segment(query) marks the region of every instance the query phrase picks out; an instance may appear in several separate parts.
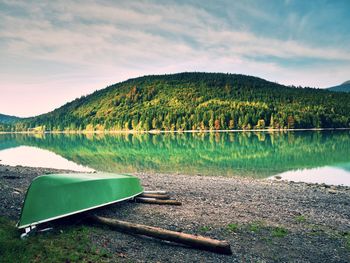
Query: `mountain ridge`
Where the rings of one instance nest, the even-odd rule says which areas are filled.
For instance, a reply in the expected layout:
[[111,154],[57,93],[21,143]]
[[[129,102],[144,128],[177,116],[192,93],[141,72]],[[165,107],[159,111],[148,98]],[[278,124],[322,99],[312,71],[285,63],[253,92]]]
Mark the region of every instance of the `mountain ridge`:
[[2,114],[0,112],[0,123],[6,124],[10,124],[15,122],[21,119],[20,117],[10,115]]
[[350,92],[350,80],[346,81],[339,85],[327,88],[327,90],[338,92]]
[[269,127],[274,128],[319,128],[350,127],[350,96],[340,94],[324,90],[296,87],[289,87],[262,79],[257,77],[238,74],[222,73],[184,72],[175,74],[157,75],[151,75],[134,78],[108,86],[89,95],[74,100],[51,112],[16,122],[14,130],[26,130],[30,129],[55,131],[70,130],[188,130],[248,129]]

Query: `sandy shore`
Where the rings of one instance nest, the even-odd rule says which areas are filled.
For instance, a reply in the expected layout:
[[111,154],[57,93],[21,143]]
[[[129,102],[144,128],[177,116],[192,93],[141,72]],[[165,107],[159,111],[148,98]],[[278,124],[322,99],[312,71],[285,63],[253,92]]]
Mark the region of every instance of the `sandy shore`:
[[[233,256],[220,255],[204,251],[200,251],[155,240],[119,233],[103,228],[98,231],[93,231],[91,238],[93,242],[108,249],[118,260],[128,262],[350,262],[350,188],[346,187],[252,179],[159,174],[137,174],[146,190],[168,190],[174,198],[183,202],[182,206],[178,207],[153,205],[125,202],[97,210],[98,214],[129,221],[162,227],[168,229],[209,236],[214,238],[227,240],[232,244]],[[18,219],[25,192],[32,179],[37,176],[58,171],[52,169],[0,166],[0,215],[14,220]]]

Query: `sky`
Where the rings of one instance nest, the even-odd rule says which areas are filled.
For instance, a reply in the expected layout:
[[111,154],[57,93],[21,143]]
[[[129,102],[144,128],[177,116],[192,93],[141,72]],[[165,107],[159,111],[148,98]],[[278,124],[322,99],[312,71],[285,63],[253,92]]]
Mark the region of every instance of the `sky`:
[[0,0],[0,113],[26,117],[48,112],[76,98],[107,86],[127,79],[144,75],[183,72],[187,71],[237,73],[256,76],[287,85],[306,86],[322,88],[337,85],[350,79],[350,0],[315,0],[311,1],[297,0],[226,0],[208,1],[198,0],[102,1],[80,0],[60,1]]

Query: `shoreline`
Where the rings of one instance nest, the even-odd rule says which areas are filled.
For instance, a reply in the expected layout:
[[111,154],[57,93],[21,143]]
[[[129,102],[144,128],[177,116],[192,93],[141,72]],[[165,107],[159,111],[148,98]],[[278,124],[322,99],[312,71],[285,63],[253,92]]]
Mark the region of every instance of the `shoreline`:
[[0,131],[0,134],[151,134],[182,133],[226,133],[226,132],[230,133],[243,132],[288,132],[311,131],[343,131],[350,130],[350,128],[314,128],[292,129],[274,129],[268,128],[270,129],[254,129],[246,130],[248,129],[216,130],[187,130],[181,131],[173,130],[175,131],[167,130],[148,130],[150,131],[142,130],[116,130],[94,131],[84,131],[86,130],[80,131],[79,130],[73,131],[18,131],[8,132]]
[[[98,247],[104,247],[114,255],[117,255],[116,261],[125,262],[199,262],[284,262],[288,261],[319,262],[346,262],[350,260],[350,210],[350,187],[288,182],[284,181],[235,177],[206,176],[190,176],[179,174],[138,173],[134,175],[140,178],[143,186],[147,190],[166,190],[175,198],[183,203],[181,207],[164,206],[124,202],[98,209],[95,213],[113,218],[194,234],[199,234],[230,242],[233,252],[231,257],[169,244],[152,239],[129,235],[102,228],[91,230],[91,242]],[[19,216],[21,203],[23,201],[26,189],[34,177],[47,173],[68,172],[61,170],[0,165],[0,215],[16,220]],[[123,253],[123,257],[117,256]]]

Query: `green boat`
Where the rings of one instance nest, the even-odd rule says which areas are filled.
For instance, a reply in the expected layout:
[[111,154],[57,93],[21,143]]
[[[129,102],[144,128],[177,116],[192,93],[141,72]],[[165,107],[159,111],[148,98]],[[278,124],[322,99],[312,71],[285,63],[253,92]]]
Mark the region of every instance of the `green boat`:
[[138,178],[133,176],[107,173],[78,173],[74,174],[54,174],[39,176],[33,180],[26,194],[25,200],[23,205],[20,219],[17,225],[20,229],[25,228],[26,232],[38,224],[86,211],[132,198],[142,193],[143,189]]

